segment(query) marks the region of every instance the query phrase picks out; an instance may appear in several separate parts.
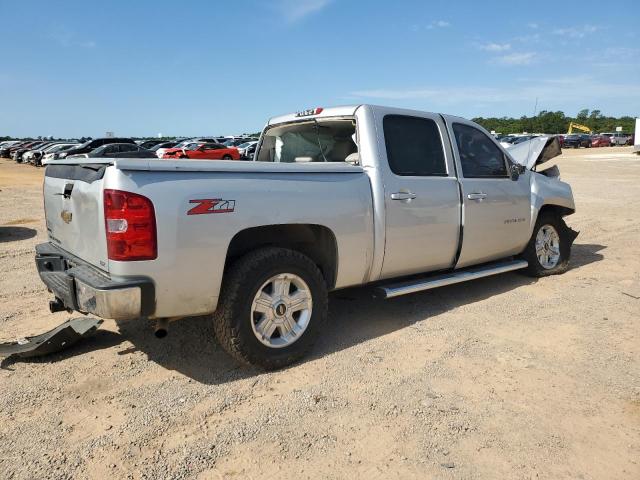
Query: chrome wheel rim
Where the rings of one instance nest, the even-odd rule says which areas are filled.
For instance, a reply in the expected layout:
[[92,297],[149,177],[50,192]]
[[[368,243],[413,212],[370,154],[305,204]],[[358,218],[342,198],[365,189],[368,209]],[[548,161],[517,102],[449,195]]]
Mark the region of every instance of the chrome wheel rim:
[[537,258],[541,266],[545,269],[552,269],[558,264],[560,257],[560,238],[555,228],[551,225],[542,225],[537,234],[535,244]]
[[261,343],[272,348],[283,348],[292,344],[300,338],[308,326],[312,312],[312,299],[311,290],[304,280],[295,274],[287,273],[282,273],[269,278],[257,291],[251,306],[250,319],[254,334]]

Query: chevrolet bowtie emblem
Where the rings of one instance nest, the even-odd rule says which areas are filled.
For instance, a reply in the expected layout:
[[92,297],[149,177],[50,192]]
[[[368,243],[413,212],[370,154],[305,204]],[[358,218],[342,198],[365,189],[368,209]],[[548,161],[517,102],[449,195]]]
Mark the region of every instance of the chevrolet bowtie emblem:
[[71,222],[72,218],[72,213],[68,211],[64,210],[63,210],[60,215],[63,221],[68,224]]

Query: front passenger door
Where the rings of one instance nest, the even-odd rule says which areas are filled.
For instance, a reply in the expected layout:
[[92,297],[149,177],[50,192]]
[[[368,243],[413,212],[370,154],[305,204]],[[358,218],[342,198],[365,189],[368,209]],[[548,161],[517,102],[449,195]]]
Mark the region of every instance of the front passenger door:
[[502,149],[486,133],[471,125],[457,122],[452,125],[453,135],[457,149],[458,168],[463,195],[463,214],[462,247],[456,268],[490,261],[521,253],[529,239],[530,215],[530,171],[526,171],[515,180],[510,177],[510,163]]

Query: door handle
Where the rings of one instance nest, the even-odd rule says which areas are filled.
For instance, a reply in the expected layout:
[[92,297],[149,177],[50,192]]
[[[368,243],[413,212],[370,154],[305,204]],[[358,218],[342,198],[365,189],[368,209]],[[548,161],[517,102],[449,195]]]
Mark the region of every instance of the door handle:
[[414,193],[410,192],[397,192],[391,194],[391,199],[394,200],[411,200],[416,198],[418,196]]
[[467,198],[470,200],[477,200],[481,201],[485,199],[487,196],[487,194],[482,192],[475,192],[467,195]]

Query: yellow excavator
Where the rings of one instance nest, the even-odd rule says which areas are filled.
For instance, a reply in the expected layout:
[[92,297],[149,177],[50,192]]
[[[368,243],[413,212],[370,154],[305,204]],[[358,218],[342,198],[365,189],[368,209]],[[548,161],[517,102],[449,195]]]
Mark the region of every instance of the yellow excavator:
[[592,133],[592,131],[589,127],[579,124],[572,122],[571,121],[568,130],[568,134],[572,133],[574,129],[589,133]]

